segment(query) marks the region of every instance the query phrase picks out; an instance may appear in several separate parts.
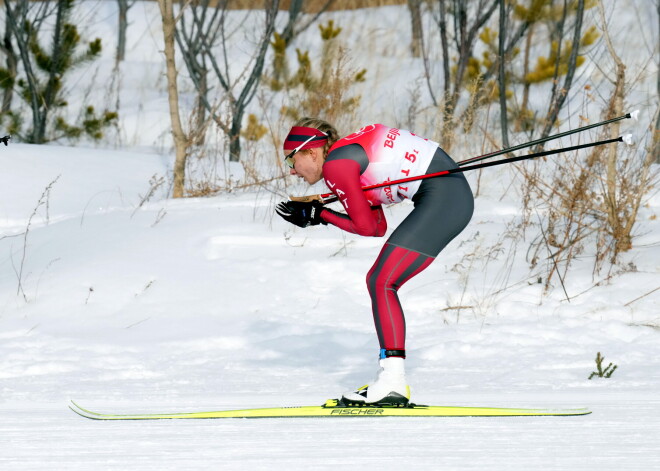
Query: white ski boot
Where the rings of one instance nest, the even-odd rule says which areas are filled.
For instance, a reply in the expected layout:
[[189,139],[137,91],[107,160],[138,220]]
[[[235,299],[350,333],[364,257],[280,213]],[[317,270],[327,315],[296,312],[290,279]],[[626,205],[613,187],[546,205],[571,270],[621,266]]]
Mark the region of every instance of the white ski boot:
[[377,379],[372,383],[364,386],[353,392],[344,393],[342,397],[341,402],[347,406],[382,405],[399,406],[403,407],[409,404],[410,394],[410,390],[405,377],[404,358],[396,357],[389,357],[379,360],[380,368]]

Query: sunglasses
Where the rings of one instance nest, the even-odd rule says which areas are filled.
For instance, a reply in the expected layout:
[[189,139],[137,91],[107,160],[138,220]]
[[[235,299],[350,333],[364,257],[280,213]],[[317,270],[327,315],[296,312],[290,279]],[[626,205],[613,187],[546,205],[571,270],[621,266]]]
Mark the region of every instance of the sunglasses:
[[[311,136],[301,144],[290,152],[290,153],[285,156],[284,160],[287,165],[293,170],[295,163],[294,155],[304,147],[308,143],[316,139],[324,139],[328,136],[323,132],[324,136]],[[323,131],[318,131],[321,132]]]

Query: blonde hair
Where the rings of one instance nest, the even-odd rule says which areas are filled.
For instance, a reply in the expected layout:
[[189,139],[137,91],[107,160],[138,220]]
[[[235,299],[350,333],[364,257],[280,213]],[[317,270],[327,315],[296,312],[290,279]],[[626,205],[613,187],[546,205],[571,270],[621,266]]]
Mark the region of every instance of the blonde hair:
[[296,122],[293,126],[309,127],[317,129],[327,134],[329,139],[323,149],[324,157],[326,156],[331,146],[340,139],[338,132],[333,125],[322,119],[309,117],[303,117]]

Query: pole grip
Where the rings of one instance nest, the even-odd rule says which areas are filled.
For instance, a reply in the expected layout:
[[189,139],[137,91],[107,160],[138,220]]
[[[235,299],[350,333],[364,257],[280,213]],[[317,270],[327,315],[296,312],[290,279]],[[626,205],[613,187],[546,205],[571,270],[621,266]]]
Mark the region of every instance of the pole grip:
[[328,204],[332,202],[339,200],[333,193],[329,193],[321,195],[321,194],[302,196],[289,196],[289,200],[292,201],[307,203],[315,201],[321,202],[323,204]]

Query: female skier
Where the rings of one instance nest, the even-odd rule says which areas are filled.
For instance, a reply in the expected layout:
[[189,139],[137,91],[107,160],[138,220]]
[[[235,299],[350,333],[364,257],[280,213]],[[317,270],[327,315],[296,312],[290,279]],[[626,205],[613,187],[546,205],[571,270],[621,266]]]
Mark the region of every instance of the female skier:
[[320,224],[331,224],[343,230],[364,236],[383,237],[388,225],[381,205],[397,203],[411,198],[415,208],[391,234],[367,276],[367,286],[371,298],[373,315],[381,350],[379,357],[380,369],[374,382],[342,396],[345,405],[407,405],[411,396],[404,370],[406,326],[397,291],[404,283],[425,269],[448,243],[466,227],[473,213],[473,194],[463,174],[452,174],[442,177],[363,191],[361,187],[412,176],[438,172],[457,167],[456,163],[434,142],[407,131],[376,124],[369,125],[341,139],[333,126],[321,119],[303,118],[295,124],[286,138],[283,147],[286,161],[291,173],[312,184],[324,179],[326,186],[338,197],[346,214],[326,208],[318,201],[305,203],[293,201],[281,202],[275,210],[287,221],[301,227]]

